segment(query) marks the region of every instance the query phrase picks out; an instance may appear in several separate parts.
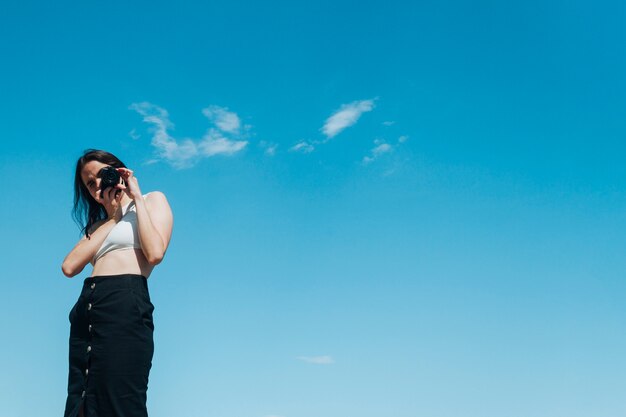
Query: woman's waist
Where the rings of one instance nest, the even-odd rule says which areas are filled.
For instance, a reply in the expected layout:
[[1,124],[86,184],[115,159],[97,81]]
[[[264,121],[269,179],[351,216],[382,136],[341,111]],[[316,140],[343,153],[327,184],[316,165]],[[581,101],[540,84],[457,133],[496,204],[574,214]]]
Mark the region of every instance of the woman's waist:
[[148,292],[147,278],[144,274],[130,273],[120,273],[118,274],[103,274],[93,275],[84,279],[82,293],[113,291],[123,289],[133,290],[141,292]]
[[125,273],[130,273],[145,276],[147,279],[155,266],[150,265],[145,257],[141,249],[133,248],[126,250],[119,250],[107,253],[106,255],[96,261],[93,267],[92,276],[110,276]]

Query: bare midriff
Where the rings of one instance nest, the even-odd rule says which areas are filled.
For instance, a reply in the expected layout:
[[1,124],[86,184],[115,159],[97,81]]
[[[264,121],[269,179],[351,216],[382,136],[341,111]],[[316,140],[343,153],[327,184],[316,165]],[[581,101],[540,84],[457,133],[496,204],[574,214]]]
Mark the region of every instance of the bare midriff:
[[137,274],[142,275],[148,278],[154,266],[149,264],[143,252],[140,248],[130,248],[128,249],[115,250],[106,254],[97,260],[94,266],[91,276],[104,275],[133,274]]

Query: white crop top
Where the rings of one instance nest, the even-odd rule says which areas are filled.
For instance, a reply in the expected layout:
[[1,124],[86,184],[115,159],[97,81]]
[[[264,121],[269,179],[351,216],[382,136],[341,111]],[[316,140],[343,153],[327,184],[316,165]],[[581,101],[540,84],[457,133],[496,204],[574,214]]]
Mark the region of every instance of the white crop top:
[[[103,256],[111,251],[138,248],[142,248],[138,234],[136,208],[133,199],[127,205],[122,207],[122,217],[118,223],[113,227],[96,253],[92,260],[92,265],[95,265],[96,261]],[[142,195],[144,199],[149,193]]]

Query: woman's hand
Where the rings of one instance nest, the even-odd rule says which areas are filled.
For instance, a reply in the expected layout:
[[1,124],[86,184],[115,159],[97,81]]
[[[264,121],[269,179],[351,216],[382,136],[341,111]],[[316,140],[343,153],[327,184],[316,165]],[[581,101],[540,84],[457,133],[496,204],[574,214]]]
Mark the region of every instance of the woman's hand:
[[114,187],[107,187],[102,194],[102,199],[101,203],[105,208],[109,219],[113,219],[117,222],[121,219],[122,215],[121,204],[122,193],[119,188],[122,184],[118,184]]
[[136,177],[134,175],[133,171],[127,168],[120,167],[115,169],[120,173],[121,178],[125,183],[126,185],[122,184],[118,184],[117,186],[125,192],[133,200],[142,198],[142,194]]

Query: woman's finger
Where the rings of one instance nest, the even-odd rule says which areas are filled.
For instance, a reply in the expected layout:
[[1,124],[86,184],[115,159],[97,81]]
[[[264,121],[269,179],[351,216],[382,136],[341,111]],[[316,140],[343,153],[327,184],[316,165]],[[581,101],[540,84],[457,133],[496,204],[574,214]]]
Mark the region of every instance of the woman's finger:
[[109,191],[108,186],[106,189],[102,189],[100,192],[101,198],[104,202],[107,202],[108,198],[108,193]]
[[[116,189],[115,187],[109,187],[108,190],[108,194],[109,202],[111,202],[115,199],[115,195]],[[113,195],[110,194],[113,193]]]
[[119,167],[121,168],[117,168],[120,173],[125,176],[131,176],[133,173],[133,171],[127,168],[123,168]]

